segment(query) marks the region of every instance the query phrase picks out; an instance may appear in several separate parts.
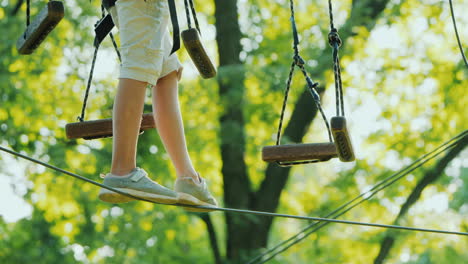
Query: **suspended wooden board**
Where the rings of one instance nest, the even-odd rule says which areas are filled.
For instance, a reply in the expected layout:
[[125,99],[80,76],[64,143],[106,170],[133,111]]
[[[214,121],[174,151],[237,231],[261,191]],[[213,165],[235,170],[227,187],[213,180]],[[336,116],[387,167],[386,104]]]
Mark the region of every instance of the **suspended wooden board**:
[[[71,123],[67,124],[65,128],[66,130],[66,134],[68,139],[78,139],[76,138],[92,139],[110,137],[113,135],[112,130],[112,117],[107,119],[95,120],[79,122]],[[143,114],[142,119],[140,130],[141,131],[154,128],[156,127],[152,113]]]
[[338,154],[339,159],[344,162],[350,162],[355,160],[354,152],[349,134],[347,128],[346,123],[346,119],[341,116],[336,116],[331,119],[331,127],[332,133],[336,146]]
[[49,1],[47,4],[27,27],[24,33],[17,41],[17,49],[20,54],[31,54],[43,41],[48,35],[56,26],[61,20],[64,16],[64,4],[60,1]]
[[216,70],[206,52],[201,42],[199,34],[197,28],[191,28],[187,30],[184,30],[181,34],[184,45],[191,58],[199,72],[202,77],[206,79],[216,76]]
[[283,162],[306,161],[326,161],[332,158],[337,157],[337,151],[334,143],[329,142],[329,143],[296,144],[279,145],[271,146],[267,146],[262,149],[262,160],[269,162]]

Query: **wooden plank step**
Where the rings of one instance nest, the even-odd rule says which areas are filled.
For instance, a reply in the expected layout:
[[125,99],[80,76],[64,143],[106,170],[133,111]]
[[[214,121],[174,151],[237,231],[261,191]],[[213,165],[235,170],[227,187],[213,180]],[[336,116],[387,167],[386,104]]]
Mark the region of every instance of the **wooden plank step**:
[[[65,128],[66,130],[66,134],[68,139],[75,139],[79,138],[90,139],[112,137],[112,118],[103,119],[71,123],[67,124]],[[145,113],[142,117],[140,131],[151,129],[156,127],[152,113]]]
[[271,146],[267,146],[262,149],[262,160],[269,162],[282,162],[305,161],[310,161],[314,160],[321,161],[326,161],[332,158],[337,157],[337,151],[334,143],[329,142],[327,143],[293,144],[279,145]]
[[28,26],[25,31],[17,41],[17,48],[19,53],[24,55],[33,53],[33,52],[43,41],[48,35],[56,26],[61,20],[64,16],[64,4],[60,1],[49,1],[46,5],[35,18]]
[[338,154],[339,159],[343,162],[350,162],[355,160],[355,157],[353,148],[346,124],[346,119],[341,116],[336,116],[331,119],[331,127],[332,133],[336,146]]
[[192,60],[199,72],[202,77],[206,79],[216,76],[216,70],[206,52],[201,42],[199,34],[197,28],[189,28],[191,29],[184,30],[181,34],[184,45]]

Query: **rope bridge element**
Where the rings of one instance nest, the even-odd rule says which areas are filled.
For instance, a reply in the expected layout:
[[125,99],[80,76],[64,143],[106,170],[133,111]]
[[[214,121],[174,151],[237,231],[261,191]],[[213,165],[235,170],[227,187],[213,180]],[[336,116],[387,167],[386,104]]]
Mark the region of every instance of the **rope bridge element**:
[[[387,177],[364,192],[353,198],[325,216],[325,218],[338,218],[351,210],[365,201],[370,199],[379,192],[390,186],[441,154],[449,149],[453,148],[457,145],[468,136],[468,130],[466,130],[445,142],[431,151],[418,158],[412,163],[388,177]],[[305,239],[310,235],[321,229],[323,227],[331,222],[315,222],[308,225],[296,234],[289,238],[266,250],[265,251],[249,261],[248,264],[256,264],[265,263],[286,250]]]
[[[216,211],[221,211],[231,213],[247,214],[264,216],[288,218],[294,219],[331,223],[336,223],[380,228],[397,229],[401,230],[434,233],[453,235],[468,236],[468,232],[452,231],[412,227],[363,222],[336,219],[321,217],[302,216],[269,212],[248,210],[244,209],[228,208],[190,205],[177,203],[178,204],[164,204],[162,205],[167,205],[198,208],[199,209],[204,209]],[[45,167],[70,176],[75,178],[112,191],[137,200],[158,204],[163,204],[132,195],[113,188],[92,180],[83,176],[76,174],[39,160],[17,152],[7,148],[0,146],[0,150],[20,158],[27,160]],[[468,134],[465,130],[462,134]],[[411,171],[405,173],[406,176]]]

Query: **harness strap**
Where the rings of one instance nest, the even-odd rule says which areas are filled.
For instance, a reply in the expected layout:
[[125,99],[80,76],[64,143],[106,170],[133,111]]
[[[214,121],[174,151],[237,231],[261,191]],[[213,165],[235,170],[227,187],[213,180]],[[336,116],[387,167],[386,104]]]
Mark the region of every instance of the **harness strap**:
[[104,9],[108,10],[116,4],[114,3],[118,0],[102,0],[102,5],[106,8]]
[[107,15],[97,22],[95,26],[95,32],[94,47],[98,47],[105,38],[111,31],[112,29],[115,25],[112,19],[110,14],[107,14]]
[[178,21],[177,16],[177,12],[175,2],[174,0],[168,0],[169,8],[171,19],[172,26],[173,30],[173,46],[171,51],[171,55],[172,54],[177,51],[180,47],[180,33]]

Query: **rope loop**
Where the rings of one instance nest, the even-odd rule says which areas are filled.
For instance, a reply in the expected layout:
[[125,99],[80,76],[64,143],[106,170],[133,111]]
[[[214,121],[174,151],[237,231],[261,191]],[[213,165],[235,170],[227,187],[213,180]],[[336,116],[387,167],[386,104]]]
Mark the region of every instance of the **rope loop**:
[[334,47],[332,48],[337,48],[341,46],[342,44],[342,42],[336,29],[337,28],[333,28],[328,35],[328,39],[330,46]]
[[320,98],[317,92],[316,91],[317,88],[319,84],[318,82],[313,82],[311,78],[308,76],[306,76],[306,81],[309,89],[313,89],[315,92],[316,96],[314,96],[314,99],[320,101]]
[[295,54],[293,58],[294,65],[295,65],[299,67],[303,67],[305,63],[304,59],[298,54]]

